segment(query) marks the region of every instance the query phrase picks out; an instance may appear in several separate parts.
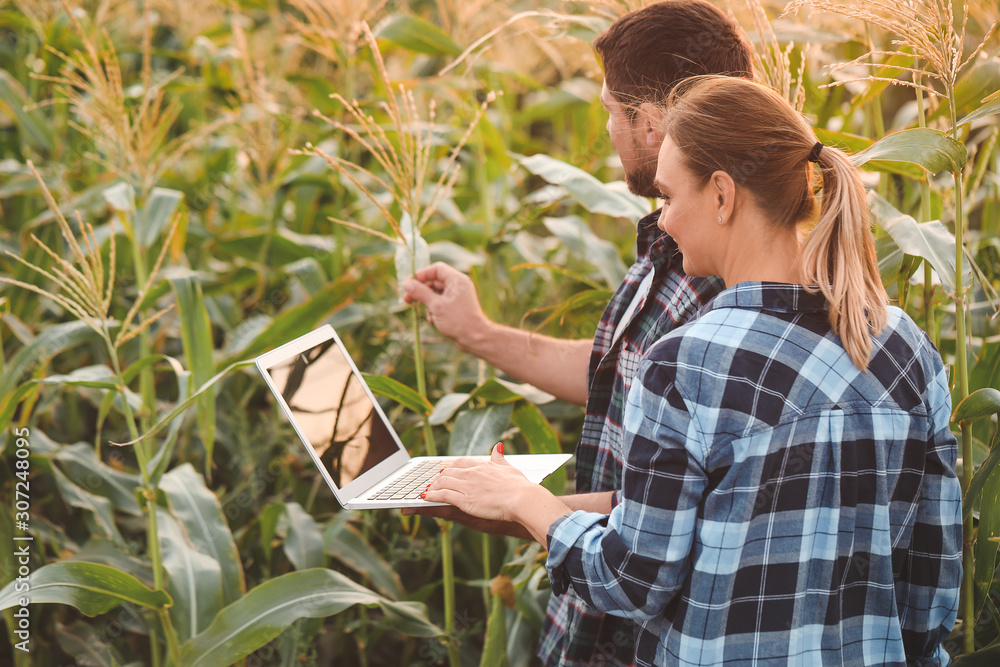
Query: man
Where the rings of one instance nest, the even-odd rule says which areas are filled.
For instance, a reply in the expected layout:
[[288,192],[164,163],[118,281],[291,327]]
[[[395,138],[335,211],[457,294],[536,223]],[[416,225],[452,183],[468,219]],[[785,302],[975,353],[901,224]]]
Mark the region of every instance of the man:
[[[530,383],[566,401],[586,406],[586,417],[576,453],[576,495],[561,497],[570,509],[609,514],[621,483],[621,426],[626,396],[638,365],[649,346],[670,330],[685,322],[723,287],[718,278],[690,278],[683,273],[681,256],[672,240],[656,228],[657,211],[639,221],[637,229],[637,258],[606,309],[593,340],[567,340],[537,335],[495,323],[485,318],[470,278],[446,265],[433,264],[404,285],[406,301],[425,304],[430,321],[462,350],[477,356],[520,381]],[[663,139],[660,108],[676,82],[702,73],[752,77],[752,52],[741,30],[719,10],[704,0],[667,0],[624,15],[593,42],[606,72],[600,100],[609,114],[607,131],[621,159],[630,191],[642,196],[659,197],[653,182],[658,151]],[[547,666],[631,665],[634,646],[632,622],[596,612],[570,590],[550,600],[538,654]],[[517,526],[477,520],[448,507],[419,510],[424,514],[452,519],[486,532],[527,537]]]

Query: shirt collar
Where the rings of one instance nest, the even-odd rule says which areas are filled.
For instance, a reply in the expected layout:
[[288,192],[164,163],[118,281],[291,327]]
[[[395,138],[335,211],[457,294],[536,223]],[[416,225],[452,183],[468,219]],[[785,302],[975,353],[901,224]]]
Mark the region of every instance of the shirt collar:
[[827,299],[821,293],[808,291],[804,286],[784,283],[746,281],[742,282],[719,293],[711,303],[706,306],[706,311],[722,308],[743,308],[779,312],[822,312],[828,309]]
[[653,265],[654,269],[672,264],[671,263],[681,256],[674,240],[656,226],[660,215],[660,208],[643,217],[638,223],[636,247],[637,253],[637,258],[648,256]]

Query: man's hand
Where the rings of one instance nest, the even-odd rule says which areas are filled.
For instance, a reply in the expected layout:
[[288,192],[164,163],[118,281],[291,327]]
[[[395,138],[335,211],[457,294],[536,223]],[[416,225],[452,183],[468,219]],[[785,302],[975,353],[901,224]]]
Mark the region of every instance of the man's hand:
[[474,284],[468,276],[445,264],[436,262],[403,283],[404,302],[423,304],[427,309],[427,318],[442,335],[454,341],[462,351],[474,355],[522,382],[526,382],[561,399],[581,406],[586,405],[588,388],[588,370],[593,342],[589,340],[566,340],[533,333],[495,323],[486,317],[480,305]]
[[427,320],[435,326],[441,334],[452,340],[464,351],[470,351],[477,336],[483,336],[490,323],[483,312],[472,280],[466,275],[444,263],[437,262],[417,272],[404,283],[404,302],[409,303],[419,302],[427,308]]

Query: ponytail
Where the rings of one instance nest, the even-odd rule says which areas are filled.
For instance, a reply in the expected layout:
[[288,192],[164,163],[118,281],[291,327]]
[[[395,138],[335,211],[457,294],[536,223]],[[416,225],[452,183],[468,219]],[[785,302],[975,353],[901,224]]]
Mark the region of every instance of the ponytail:
[[[784,98],[762,84],[734,77],[704,76],[684,80],[670,95],[664,129],[684,156],[686,165],[701,183],[707,183],[713,173],[723,171],[752,196],[754,202],[777,228],[790,228],[819,219],[803,245],[801,257],[804,283],[828,299],[830,325],[857,367],[866,370],[872,349],[871,334],[880,332],[886,324],[888,298],[881,282],[864,187],[857,170],[844,153],[816,142],[815,134],[806,121]],[[812,161],[818,164],[822,178],[822,194],[819,208],[813,185]]]
[[802,254],[803,268],[807,284],[816,285],[829,302],[829,318],[831,326],[840,338],[849,356],[858,368],[866,370],[871,354],[871,334],[878,334],[886,324],[888,298],[881,281],[864,186],[856,169],[845,154],[835,148],[817,146],[810,155],[819,166],[822,176],[822,190],[819,220],[804,243]]

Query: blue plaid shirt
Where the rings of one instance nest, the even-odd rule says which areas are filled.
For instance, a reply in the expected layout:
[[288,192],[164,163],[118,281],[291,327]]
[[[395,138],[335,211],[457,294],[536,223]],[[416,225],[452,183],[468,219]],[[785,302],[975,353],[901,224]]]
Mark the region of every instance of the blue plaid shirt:
[[[581,438],[576,451],[576,488],[579,493],[611,491],[621,489],[623,421],[626,396],[643,357],[653,343],[666,333],[687,322],[725,286],[719,278],[691,278],[682,271],[682,258],[673,240],[656,227],[659,210],[640,220],[637,230],[637,259],[609,303],[596,331],[590,364],[588,402]],[[621,666],[631,665],[634,651],[634,624],[628,619],[605,615],[571,591],[550,598],[537,654],[548,667]],[[652,271],[653,279],[648,295],[642,299],[627,323],[623,319],[643,280]],[[617,342],[613,336],[620,323],[625,327]]]
[[941,645],[956,619],[961,571],[961,493],[954,469],[958,446],[949,428],[950,396],[941,359],[922,331],[898,308],[890,308],[887,328],[875,339],[868,372],[858,371],[829,327],[824,297],[791,285],[743,283],[721,293],[696,321],[667,335],[650,350],[629,393],[624,422],[626,451],[621,500],[609,516],[575,511],[550,526],[548,566],[555,594],[571,589],[595,609],[636,620],[635,663],[642,665],[792,664],[827,665],[947,664],[950,660]]

